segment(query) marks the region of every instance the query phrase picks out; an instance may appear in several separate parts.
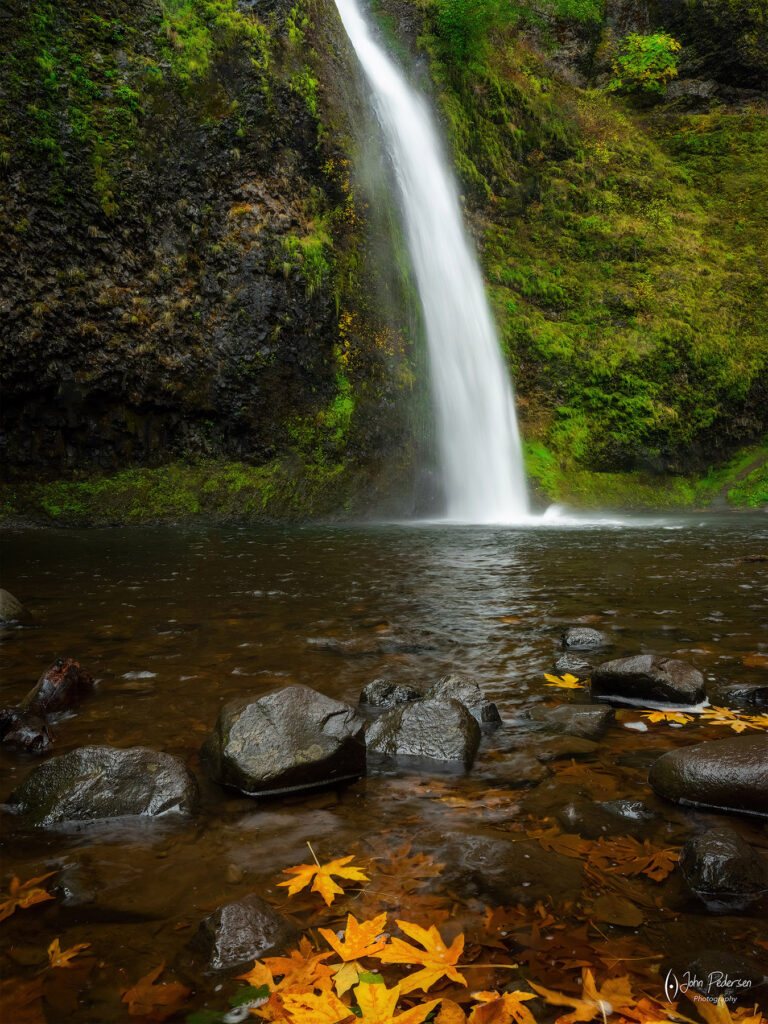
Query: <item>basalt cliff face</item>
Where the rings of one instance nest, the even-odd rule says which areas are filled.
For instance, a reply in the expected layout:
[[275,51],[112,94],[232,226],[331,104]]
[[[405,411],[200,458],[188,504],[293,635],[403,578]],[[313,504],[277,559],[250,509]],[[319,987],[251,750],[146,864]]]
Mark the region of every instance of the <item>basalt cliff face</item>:
[[[430,463],[429,415],[419,320],[395,212],[383,186],[387,174],[356,69],[332,0],[96,0],[92,2],[0,1],[0,254],[5,514],[61,522],[119,522],[152,519],[306,517],[414,507],[419,468]],[[383,0],[373,7],[379,27],[433,101],[444,127],[520,402],[530,472],[542,495],[589,504],[693,504],[729,494],[736,504],[760,504],[765,498],[768,413],[766,294],[766,3],[754,0],[735,19],[729,1],[549,0],[485,21],[473,0]],[[663,26],[683,43],[679,75],[654,105],[606,92],[616,48],[628,32],[651,32]]]

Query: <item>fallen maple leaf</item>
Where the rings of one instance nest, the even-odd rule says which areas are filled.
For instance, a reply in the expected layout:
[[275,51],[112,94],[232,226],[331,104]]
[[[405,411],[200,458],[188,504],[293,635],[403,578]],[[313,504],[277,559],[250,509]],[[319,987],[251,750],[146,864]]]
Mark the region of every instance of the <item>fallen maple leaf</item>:
[[319,893],[329,907],[337,895],[343,894],[343,889],[333,880],[332,876],[358,881],[369,881],[368,877],[358,867],[348,866],[353,859],[352,855],[325,863],[305,864],[285,869],[283,873],[295,875],[294,879],[278,883],[282,887],[288,887],[288,895],[294,895],[300,891],[312,882],[311,890]]
[[387,939],[382,934],[386,927],[387,913],[385,912],[370,921],[358,922],[353,915],[349,913],[343,940],[339,940],[334,932],[329,929],[319,929],[320,933],[331,946],[344,963],[337,967],[334,982],[337,993],[340,997],[357,982],[359,973],[363,969],[358,961],[363,957],[376,955],[386,945]]
[[69,968],[75,966],[70,962],[82,951],[90,947],[90,943],[83,943],[77,944],[63,951],[61,950],[59,938],[55,938],[48,947],[49,968]]
[[737,1010],[732,1014],[722,995],[718,998],[716,1005],[689,991],[685,994],[695,1004],[697,1012],[707,1024],[764,1024],[765,1019],[755,1006],[754,1014],[747,1010]]
[[728,726],[735,732],[740,733],[748,729],[752,728],[759,729],[763,727],[759,724],[755,724],[751,716],[741,716],[736,712],[727,708],[721,707],[713,706],[700,712],[700,718],[712,725],[717,725]]
[[654,710],[655,711],[644,711],[640,713],[650,722],[654,724],[661,722],[673,723],[683,725],[689,722],[693,721],[693,716],[679,712]]
[[396,937],[378,954],[382,963],[399,964],[422,964],[424,969],[409,976],[400,983],[400,991],[405,994],[419,988],[426,992],[434,983],[444,976],[462,985],[466,985],[466,979],[457,971],[455,966],[464,949],[464,937],[462,933],[456,937],[450,947],[446,947],[436,927],[433,925],[427,930],[418,925],[399,920],[397,924],[404,933],[424,947],[420,949]]
[[532,982],[531,987],[552,1005],[573,1007],[572,1012],[561,1016],[557,1019],[556,1024],[574,1024],[591,1021],[599,1016],[604,1020],[613,1013],[635,1005],[628,976],[607,979],[598,991],[591,969],[585,968],[582,972],[582,994],[579,999],[543,987]]
[[474,1007],[469,1018],[469,1024],[520,1024],[536,1024],[535,1019],[528,1008],[521,1004],[525,1001],[536,998],[534,994],[518,990],[501,994],[495,991],[473,993],[474,998],[482,1004]]
[[154,984],[165,968],[165,961],[158,966],[144,976],[132,988],[122,991],[122,1002],[127,1003],[129,1014],[133,1016],[146,1016],[155,1021],[161,1022],[178,1010],[180,1006],[189,994],[190,990],[178,982]]
[[288,1015],[288,1019],[299,1024],[335,1024],[350,1017],[352,1013],[351,1009],[339,1000],[333,992],[329,990],[320,993],[308,992],[283,994],[282,999],[283,1006]]
[[395,1010],[400,997],[403,993],[402,985],[398,984],[388,990],[383,983],[362,983],[354,988],[354,994],[361,1012],[360,1020],[367,1024],[423,1024],[427,1016],[440,1003],[439,999],[420,1004],[395,1015]]
[[14,877],[9,886],[9,897],[0,904],[0,921],[4,920],[12,915],[16,909],[24,909],[42,902],[56,898],[44,889],[39,887],[39,883],[56,873],[53,871],[21,883],[19,877]]
[[[276,991],[294,990],[300,987],[312,989],[317,988],[324,990],[330,989],[334,970],[323,962],[333,955],[329,952],[317,953],[306,936],[301,938],[298,949],[290,951],[288,957],[273,957],[265,958],[264,963],[274,976],[282,976],[280,983],[274,987]],[[265,981],[256,982],[253,971],[243,978],[254,985],[265,984]]]
[[544,678],[549,681],[544,685],[557,687],[565,689],[574,689],[585,688],[583,684],[579,683],[577,677],[567,673],[560,677],[546,673]]

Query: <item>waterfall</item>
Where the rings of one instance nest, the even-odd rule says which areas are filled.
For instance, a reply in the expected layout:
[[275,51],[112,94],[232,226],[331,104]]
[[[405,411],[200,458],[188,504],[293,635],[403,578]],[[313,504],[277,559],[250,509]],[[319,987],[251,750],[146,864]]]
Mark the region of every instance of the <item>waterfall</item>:
[[447,519],[474,523],[513,522],[526,518],[529,512],[522,453],[511,384],[501,352],[478,263],[465,233],[456,185],[442,150],[436,124],[424,98],[409,85],[401,71],[376,41],[354,0],[336,0],[337,9],[369,84],[375,110],[396,177],[405,233],[424,317],[443,487],[447,498]]

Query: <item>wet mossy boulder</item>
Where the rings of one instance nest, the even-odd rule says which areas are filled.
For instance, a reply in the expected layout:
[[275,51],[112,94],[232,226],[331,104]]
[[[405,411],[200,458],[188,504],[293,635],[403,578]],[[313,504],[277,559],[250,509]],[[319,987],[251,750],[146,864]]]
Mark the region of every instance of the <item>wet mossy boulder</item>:
[[304,790],[358,778],[366,772],[366,751],[364,737],[364,719],[350,706],[302,685],[292,685],[261,695],[237,699],[226,704],[221,710],[213,732],[202,746],[202,757],[205,768],[214,781],[249,795],[259,795]]
[[394,758],[408,758],[451,763],[471,767],[477,752],[481,737],[480,726],[467,708],[457,700],[426,699],[415,703],[399,706],[388,711],[369,727],[366,736],[367,749],[372,753]]
[[398,684],[384,678],[377,678],[367,685],[361,693],[359,700],[360,704],[367,705],[371,707],[382,707],[387,708],[422,699],[424,695],[423,692],[407,684]]
[[22,701],[21,709],[29,713],[42,716],[68,710],[77,704],[92,692],[94,684],[93,678],[78,662],[71,658],[60,658],[44,671],[33,688]]
[[481,726],[496,726],[502,721],[496,704],[488,700],[474,677],[458,673],[450,673],[437,681],[428,691],[425,695],[426,699],[445,700],[455,700],[464,705]]
[[69,822],[78,822],[128,816],[156,817],[165,816],[189,816],[195,813],[199,799],[197,781],[179,757],[145,748],[118,748],[106,746],[85,746],[50,759],[33,770],[12,793],[10,801],[31,825],[43,827]]
[[204,958],[206,970],[213,972],[234,969],[245,965],[285,946],[295,931],[294,927],[268,903],[256,895],[252,894],[236,901],[223,905],[203,920],[190,943],[190,948]]
[[702,806],[717,810],[758,815],[768,817],[768,734],[754,736],[740,736],[700,743],[669,751],[656,760],[650,769],[649,781],[656,794],[683,805]]
[[698,670],[684,661],[651,655],[637,655],[632,657],[616,659],[599,665],[593,670],[591,678],[591,694],[600,697],[682,704],[697,704],[705,699],[704,678]]

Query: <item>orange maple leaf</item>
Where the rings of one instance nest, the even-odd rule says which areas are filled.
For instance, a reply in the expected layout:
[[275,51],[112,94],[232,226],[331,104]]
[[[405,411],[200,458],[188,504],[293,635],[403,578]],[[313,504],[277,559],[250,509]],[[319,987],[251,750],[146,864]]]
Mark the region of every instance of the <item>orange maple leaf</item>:
[[578,682],[578,677],[570,674],[566,673],[561,677],[545,673],[545,678],[549,681],[544,685],[567,689],[576,689],[585,688],[584,685]]
[[329,989],[334,970],[323,962],[331,956],[331,952],[317,953],[307,938],[302,936],[298,950],[292,950],[287,957],[266,957],[263,962],[274,976],[282,976],[281,982],[274,988],[280,991],[292,990],[301,987],[312,989],[316,988]]
[[343,889],[333,880],[332,876],[357,881],[368,881],[368,876],[363,873],[361,869],[353,866],[348,866],[353,859],[352,855],[337,859],[322,865],[318,862],[314,864],[304,864],[285,869],[282,873],[291,874],[297,876],[291,880],[278,883],[279,886],[287,887],[289,895],[294,895],[300,891],[312,882],[311,890],[320,893],[327,905],[331,905],[337,895],[343,894]]
[[482,1004],[474,1007],[469,1018],[469,1024],[520,1024],[536,1024],[535,1019],[526,1006],[522,1005],[524,1001],[536,998],[534,994],[518,990],[501,994],[496,991],[490,991],[473,993],[474,998]]
[[335,1024],[348,1018],[353,1014],[350,1008],[340,1001],[332,991],[329,990],[318,994],[313,992],[285,993],[282,997],[282,1002],[289,1019],[297,1024]]
[[354,994],[361,1012],[360,1020],[366,1024],[422,1024],[427,1016],[439,1003],[439,998],[416,1006],[397,1014],[395,1012],[398,1001],[403,992],[402,986],[398,984],[388,990],[383,983],[362,983],[354,988]]
[[400,983],[400,991],[405,994],[419,988],[426,992],[434,983],[444,976],[462,985],[466,985],[466,980],[456,969],[456,964],[463,951],[465,938],[463,934],[457,935],[450,947],[446,947],[436,927],[433,925],[427,930],[418,925],[399,920],[397,924],[404,933],[424,947],[420,949],[396,937],[378,955],[382,963],[399,964],[422,964],[424,969],[409,976]]
[[679,712],[655,710],[653,711],[644,711],[640,713],[651,723],[654,724],[661,722],[673,723],[683,725],[689,722],[693,721],[693,716]]
[[0,903],[0,921],[4,920],[12,915],[16,909],[25,909],[36,904],[56,898],[44,889],[39,887],[39,883],[55,874],[55,870],[22,883],[18,877],[14,877],[9,886],[9,898]]
[[604,1019],[611,1014],[633,1006],[636,1002],[632,996],[629,976],[608,979],[598,991],[591,969],[582,970],[582,994],[580,998],[575,998],[530,982],[531,987],[549,1003],[555,1005],[572,1007],[572,1012],[561,1016],[557,1019],[556,1024],[574,1024],[591,1021],[597,1017]]
[[755,1006],[754,1013],[748,1010],[735,1010],[733,1015],[723,997],[719,997],[716,1005],[700,998],[696,998],[695,994],[691,992],[686,992],[687,997],[695,1003],[697,1012],[707,1024],[764,1024],[765,1019]]
[[700,719],[712,725],[721,725],[730,727],[733,731],[740,733],[751,728],[760,729],[762,725],[754,723],[754,716],[742,716],[729,708],[713,706],[699,713]]
[[130,1016],[146,1016],[159,1022],[176,1012],[189,994],[190,990],[181,984],[176,982],[160,984],[154,984],[165,968],[165,961],[144,976],[132,988],[122,991],[122,1002],[127,1003]]
[[319,929],[320,933],[329,943],[343,962],[336,968],[335,983],[337,993],[340,997],[357,982],[359,973],[362,969],[358,959],[374,955],[386,946],[387,938],[381,934],[386,927],[387,915],[386,911],[370,921],[358,922],[353,915],[349,914],[343,940],[339,940],[334,932],[329,929]]
[[90,943],[83,943],[77,944],[63,951],[61,950],[59,938],[55,938],[49,946],[47,951],[49,960],[48,968],[69,968],[75,966],[70,962],[82,951],[90,947]]

